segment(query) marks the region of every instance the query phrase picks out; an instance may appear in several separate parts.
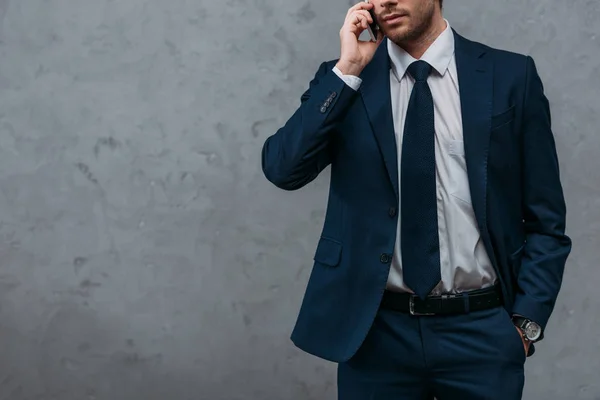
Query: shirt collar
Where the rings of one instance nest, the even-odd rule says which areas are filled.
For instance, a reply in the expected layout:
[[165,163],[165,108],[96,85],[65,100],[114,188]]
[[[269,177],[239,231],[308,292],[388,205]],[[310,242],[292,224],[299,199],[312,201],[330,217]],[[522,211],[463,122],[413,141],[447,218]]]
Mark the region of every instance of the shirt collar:
[[[429,47],[420,59],[427,62],[443,77],[448,68],[454,54],[455,45],[454,40],[454,36],[448,21],[444,19],[447,25],[445,29]],[[387,40],[388,52],[390,59],[392,69],[398,80],[402,79],[410,64],[417,60],[399,46],[394,43],[390,40]]]

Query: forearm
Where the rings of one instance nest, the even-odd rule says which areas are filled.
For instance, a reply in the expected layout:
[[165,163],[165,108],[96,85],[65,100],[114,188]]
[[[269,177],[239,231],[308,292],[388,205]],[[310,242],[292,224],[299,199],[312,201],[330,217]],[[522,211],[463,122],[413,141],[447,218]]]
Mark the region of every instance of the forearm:
[[284,126],[266,140],[262,150],[262,168],[267,179],[280,188],[287,190],[299,189],[314,179],[331,161],[331,145],[334,133],[345,116],[350,105],[358,93],[349,86],[323,63],[311,83],[309,88],[302,96],[300,106]]

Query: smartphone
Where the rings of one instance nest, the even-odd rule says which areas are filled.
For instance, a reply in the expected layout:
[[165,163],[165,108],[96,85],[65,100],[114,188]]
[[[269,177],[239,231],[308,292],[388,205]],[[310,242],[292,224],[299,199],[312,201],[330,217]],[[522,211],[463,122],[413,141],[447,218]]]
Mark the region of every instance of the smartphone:
[[[375,18],[374,7],[369,10],[370,15],[373,20],[373,23],[369,24],[367,28],[370,37],[372,42],[377,42],[378,32],[380,28],[379,27],[376,22],[376,16]],[[364,0],[365,3],[369,3],[369,0]]]

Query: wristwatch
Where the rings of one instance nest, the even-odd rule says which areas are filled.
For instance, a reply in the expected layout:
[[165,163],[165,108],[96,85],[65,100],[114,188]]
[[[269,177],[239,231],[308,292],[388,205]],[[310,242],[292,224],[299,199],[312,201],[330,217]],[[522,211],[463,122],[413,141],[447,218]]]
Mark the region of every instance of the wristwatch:
[[524,338],[528,341],[533,342],[537,341],[541,337],[542,331],[540,325],[526,318],[518,316],[513,316],[513,322],[523,333]]

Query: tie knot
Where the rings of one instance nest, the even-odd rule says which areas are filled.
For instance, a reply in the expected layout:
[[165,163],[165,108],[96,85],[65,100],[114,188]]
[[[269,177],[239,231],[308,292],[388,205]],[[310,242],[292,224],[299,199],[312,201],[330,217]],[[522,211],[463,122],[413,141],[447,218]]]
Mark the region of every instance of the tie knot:
[[408,71],[410,74],[417,82],[422,81],[426,81],[432,69],[432,66],[426,62],[421,60],[419,60],[414,62],[408,67]]

